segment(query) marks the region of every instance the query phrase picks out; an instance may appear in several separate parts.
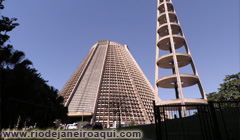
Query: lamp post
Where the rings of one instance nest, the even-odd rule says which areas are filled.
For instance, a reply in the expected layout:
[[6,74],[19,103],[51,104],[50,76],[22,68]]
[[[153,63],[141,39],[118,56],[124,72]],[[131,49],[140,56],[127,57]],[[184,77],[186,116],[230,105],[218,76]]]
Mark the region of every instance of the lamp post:
[[120,113],[120,106],[118,105],[119,118],[119,128],[121,128],[121,124]]
[[83,119],[84,115],[84,111],[83,109],[82,118],[82,127],[83,125]]
[[121,128],[121,124],[120,113],[120,105],[118,104],[117,106],[118,110],[114,110],[114,114],[117,114],[115,113],[119,112],[119,116],[118,114],[119,120],[119,128]]

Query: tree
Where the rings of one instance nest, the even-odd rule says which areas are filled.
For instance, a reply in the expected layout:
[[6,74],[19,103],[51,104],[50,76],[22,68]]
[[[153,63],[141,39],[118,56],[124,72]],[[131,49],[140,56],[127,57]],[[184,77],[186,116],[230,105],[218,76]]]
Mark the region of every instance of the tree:
[[218,88],[218,92],[214,92],[207,94],[207,97],[209,101],[240,101],[240,71],[239,73],[230,75],[227,75],[223,81],[224,81],[221,85],[220,83],[220,88]]
[[[62,105],[63,98],[58,96],[58,90],[53,87],[48,85],[46,80],[42,78],[40,73],[38,73],[36,69],[32,67],[32,62],[25,58],[25,54],[21,51],[14,49],[12,45],[8,44],[10,37],[7,33],[13,30],[17,26],[19,25],[16,18],[10,18],[2,16],[0,20],[0,88],[1,98],[0,102],[1,112],[0,124],[1,124],[0,128],[14,127],[16,124],[20,127],[27,125],[34,125],[36,122],[38,127],[42,128],[52,126],[55,119],[62,119],[62,120],[66,119],[67,108]],[[3,0],[0,0],[0,9],[4,8],[3,3],[2,5]]]
[[131,120],[129,125],[132,126],[136,126],[136,124],[134,120]]

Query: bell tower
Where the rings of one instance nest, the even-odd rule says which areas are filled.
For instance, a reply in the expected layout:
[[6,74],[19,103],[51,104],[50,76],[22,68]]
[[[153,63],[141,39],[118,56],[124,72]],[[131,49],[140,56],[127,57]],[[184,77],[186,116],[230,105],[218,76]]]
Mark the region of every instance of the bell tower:
[[[156,58],[155,81],[155,89],[156,97],[162,93],[158,90],[161,88],[174,89],[176,98],[162,101],[156,104],[165,105],[176,105],[199,104],[207,104],[207,99],[201,82],[195,65],[191,54],[185,37],[173,6],[172,0],[158,0],[157,19],[156,43]],[[202,98],[184,98],[183,89],[194,85],[197,84]],[[193,74],[186,74],[180,73],[179,68],[185,67],[190,65],[190,68],[193,72]],[[173,74],[162,77],[159,77],[159,73],[162,69],[166,69]],[[159,56],[159,51],[165,51],[165,55]],[[176,51],[181,48],[184,50],[184,53]],[[197,93],[192,93],[193,95]]]

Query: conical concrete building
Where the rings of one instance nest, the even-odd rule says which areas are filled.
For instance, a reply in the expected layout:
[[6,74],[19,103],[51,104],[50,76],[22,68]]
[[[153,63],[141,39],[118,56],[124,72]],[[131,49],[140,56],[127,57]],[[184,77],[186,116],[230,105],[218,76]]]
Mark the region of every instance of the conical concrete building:
[[114,122],[119,120],[126,123],[133,120],[138,124],[144,124],[153,122],[153,111],[152,102],[154,99],[154,90],[136,62],[130,53],[127,46],[106,40],[99,41],[93,46],[88,54],[80,65],[62,89],[59,95],[64,97],[64,105],[68,107],[68,116],[77,120],[84,119],[93,122],[99,122],[109,127],[113,127]]

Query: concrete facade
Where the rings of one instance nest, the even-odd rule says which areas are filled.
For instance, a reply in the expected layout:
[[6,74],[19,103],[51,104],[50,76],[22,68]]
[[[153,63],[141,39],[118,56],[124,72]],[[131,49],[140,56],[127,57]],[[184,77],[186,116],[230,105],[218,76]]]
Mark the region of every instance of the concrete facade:
[[[157,19],[156,47],[156,58],[155,81],[155,88],[156,98],[160,93],[159,88],[170,88],[175,89],[175,93],[176,99],[172,99],[164,101],[156,101],[156,104],[161,105],[176,105],[199,104],[207,104],[207,99],[202,85],[196,68],[193,60],[188,46],[175,11],[171,0],[158,0]],[[183,88],[188,87],[195,85],[197,83],[201,95],[200,99],[191,98],[185,99],[183,95]],[[182,74],[179,72],[179,68],[187,66],[187,65],[191,65],[192,70],[194,74]],[[172,70],[172,75],[161,77],[158,76],[161,69],[167,69]],[[183,47],[185,48],[186,53],[178,53],[176,50]],[[167,51],[170,53],[160,57],[159,55],[159,51]]]
[[154,90],[136,62],[130,53],[127,46],[106,40],[102,40],[93,46],[88,54],[61,91],[59,95],[64,97],[64,105],[67,106],[69,111],[68,116],[71,117],[91,117],[91,122],[100,122],[108,127],[112,127],[114,122],[119,120],[119,112],[121,121],[126,123],[134,120],[138,124],[144,124],[153,122],[153,106],[152,101],[155,99]]

